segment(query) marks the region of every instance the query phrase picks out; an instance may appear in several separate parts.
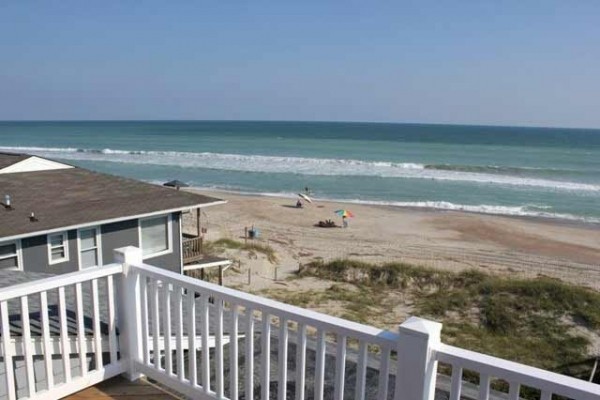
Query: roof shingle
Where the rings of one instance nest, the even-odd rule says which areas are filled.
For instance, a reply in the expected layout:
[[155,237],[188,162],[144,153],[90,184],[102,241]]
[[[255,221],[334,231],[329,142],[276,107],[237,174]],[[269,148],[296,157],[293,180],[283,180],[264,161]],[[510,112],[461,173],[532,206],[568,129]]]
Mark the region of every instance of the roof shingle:
[[[79,168],[7,174],[0,174],[0,200],[7,194],[11,195],[12,210],[0,206],[0,238],[32,233],[73,226],[152,213],[164,210],[183,209],[221,201],[215,198],[171,189],[134,180],[95,172]],[[29,216],[35,212],[36,222],[31,222]]]

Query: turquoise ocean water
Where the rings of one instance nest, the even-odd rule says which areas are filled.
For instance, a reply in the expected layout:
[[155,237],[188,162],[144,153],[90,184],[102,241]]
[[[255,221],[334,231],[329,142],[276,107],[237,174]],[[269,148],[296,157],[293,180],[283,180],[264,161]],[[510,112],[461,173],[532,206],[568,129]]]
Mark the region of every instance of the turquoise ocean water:
[[83,167],[158,183],[177,178],[194,186],[293,197],[307,185],[314,197],[364,203],[463,210],[486,213],[534,216],[600,222],[600,130],[400,124],[286,122],[133,122],[0,122],[0,151],[26,152],[61,160]]

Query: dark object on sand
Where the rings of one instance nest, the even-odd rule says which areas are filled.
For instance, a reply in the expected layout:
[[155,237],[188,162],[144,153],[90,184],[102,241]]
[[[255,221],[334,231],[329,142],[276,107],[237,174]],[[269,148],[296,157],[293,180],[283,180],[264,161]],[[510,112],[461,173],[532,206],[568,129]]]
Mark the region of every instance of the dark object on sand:
[[326,228],[332,228],[337,227],[337,226],[333,220],[329,219],[324,221],[319,221],[317,225],[316,223],[316,226]]
[[173,187],[177,189],[178,190],[182,187],[189,187],[189,185],[179,180],[173,180],[163,184],[163,186],[169,187]]

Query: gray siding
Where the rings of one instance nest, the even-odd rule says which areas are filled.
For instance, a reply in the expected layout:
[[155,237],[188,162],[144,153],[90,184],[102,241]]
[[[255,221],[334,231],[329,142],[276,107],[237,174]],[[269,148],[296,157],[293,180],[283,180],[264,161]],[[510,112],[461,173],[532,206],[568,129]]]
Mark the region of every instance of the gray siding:
[[181,238],[179,222],[182,213],[173,213],[172,223],[173,239],[173,249],[172,253],[166,254],[161,256],[145,259],[145,263],[179,273],[181,272],[181,246],[180,242]]
[[38,236],[21,239],[23,270],[32,272],[53,273],[60,274],[77,271],[78,267],[77,238],[77,233],[75,229],[68,232],[68,241],[69,259],[68,261],[50,265],[48,257],[47,235]]
[[104,225],[101,228],[103,264],[109,264],[114,262],[114,249],[126,246],[139,246],[138,231],[138,219],[125,221]]
[[[79,270],[78,259],[77,231],[72,230],[68,232],[69,246],[69,261],[50,265],[48,258],[47,235],[42,235],[21,239],[23,269],[26,271],[62,274]],[[126,246],[139,246],[138,219],[118,222],[101,226],[101,243],[103,264],[109,264],[114,262],[114,249]],[[171,253],[156,257],[146,259],[145,263],[180,273],[181,269],[181,238],[179,222],[181,213],[173,213],[172,226],[173,236],[172,241],[174,249]]]

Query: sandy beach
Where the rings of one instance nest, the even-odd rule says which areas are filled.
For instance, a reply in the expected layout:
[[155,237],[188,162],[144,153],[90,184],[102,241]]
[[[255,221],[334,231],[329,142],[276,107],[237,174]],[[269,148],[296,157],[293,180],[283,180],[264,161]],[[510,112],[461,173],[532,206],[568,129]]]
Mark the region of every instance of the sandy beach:
[[[240,274],[228,274],[226,284],[233,286],[247,283],[247,268],[252,270],[252,289],[260,290],[278,285],[274,280],[276,268],[278,281],[298,270],[299,264],[321,259],[350,258],[373,262],[404,262],[444,269],[458,270],[472,268],[504,275],[533,277],[542,275],[554,277],[565,281],[600,289],[600,226],[555,220],[487,215],[462,212],[338,203],[318,200],[299,209],[294,207],[296,199],[268,197],[193,189],[198,192],[224,199],[228,204],[205,209],[202,215],[202,223],[207,229],[206,240],[225,238],[244,240],[244,228],[253,226],[261,232],[257,241],[274,247],[279,261],[273,264],[259,256],[249,256],[243,252],[231,251],[226,255],[240,261]],[[349,220],[349,228],[321,228],[314,225],[321,220],[332,219],[341,226],[341,219],[333,211],[342,208],[351,210],[356,216]],[[184,223],[188,230],[193,224],[189,215]]]

